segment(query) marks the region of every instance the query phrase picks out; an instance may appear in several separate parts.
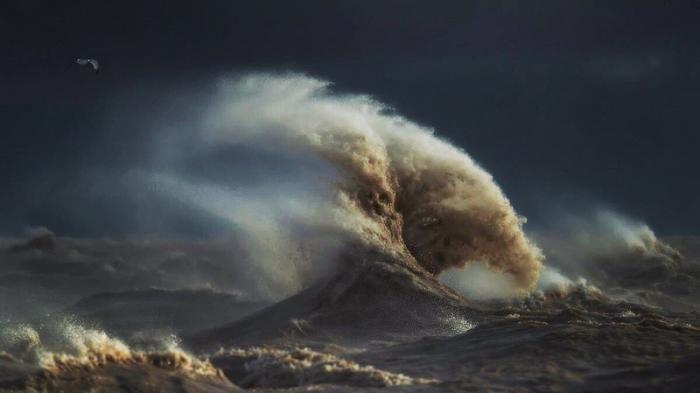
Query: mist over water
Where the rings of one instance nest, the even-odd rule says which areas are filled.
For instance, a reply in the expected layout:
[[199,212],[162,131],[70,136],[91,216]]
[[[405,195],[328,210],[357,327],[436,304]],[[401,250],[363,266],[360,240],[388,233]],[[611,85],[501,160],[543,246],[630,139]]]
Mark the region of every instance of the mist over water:
[[[542,268],[534,291],[565,291],[580,283],[593,281],[604,289],[616,286],[615,281],[621,279],[625,276],[638,274],[650,266],[659,264],[670,268],[678,263],[681,256],[679,252],[656,237],[651,228],[639,220],[631,218],[608,208],[573,208],[564,214],[560,209],[555,218],[550,218],[546,229],[529,233],[547,256],[547,263]],[[511,278],[506,275],[499,275],[489,271],[483,263],[478,262],[465,269],[448,269],[439,277],[442,281],[457,289],[470,299],[510,299],[518,296]]]
[[[523,227],[525,219],[519,216],[490,174],[476,164],[469,154],[437,136],[432,129],[409,121],[369,96],[335,93],[330,82],[298,74],[250,74],[220,79],[204,110],[200,109],[188,125],[160,135],[154,148],[174,162],[195,154],[220,156],[245,151],[265,157],[279,157],[285,164],[274,171],[253,167],[249,171],[257,173],[257,185],[220,184],[192,179],[176,171],[147,173],[145,178],[160,192],[174,197],[211,216],[230,222],[251,256],[263,287],[271,299],[282,299],[337,271],[343,255],[379,251],[420,267],[473,299],[521,297],[536,289],[565,288],[582,279],[599,276],[595,260],[623,258],[636,253],[649,257],[672,252],[645,224],[608,209],[580,209],[558,214],[546,230],[527,234]],[[554,255],[542,271],[545,253]],[[543,253],[531,238],[545,246]]]

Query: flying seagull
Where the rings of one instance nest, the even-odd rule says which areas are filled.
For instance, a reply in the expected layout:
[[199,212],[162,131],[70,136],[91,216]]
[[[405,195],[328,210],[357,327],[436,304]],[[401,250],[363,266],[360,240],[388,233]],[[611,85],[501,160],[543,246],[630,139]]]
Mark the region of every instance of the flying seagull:
[[82,58],[77,58],[73,61],[72,61],[66,69],[66,71],[74,64],[79,64],[77,65],[83,66],[90,65],[93,69],[96,75],[97,74],[99,73],[100,65],[99,61],[95,59],[89,58],[84,59]]

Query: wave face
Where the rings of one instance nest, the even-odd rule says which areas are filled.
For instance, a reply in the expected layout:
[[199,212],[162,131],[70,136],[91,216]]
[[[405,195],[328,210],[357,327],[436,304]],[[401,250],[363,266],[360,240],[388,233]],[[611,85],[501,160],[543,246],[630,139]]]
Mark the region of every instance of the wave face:
[[360,95],[336,95],[330,91],[328,82],[297,75],[256,74],[222,82],[216,103],[206,117],[201,136],[205,143],[216,146],[223,144],[246,145],[284,154],[313,155],[331,163],[341,178],[335,190],[334,203],[343,215],[334,224],[364,244],[436,275],[448,268],[463,267],[471,261],[480,261],[493,271],[511,275],[518,291],[523,294],[535,287],[543,256],[522,231],[522,220],[489,174],[478,166],[464,151],[433,135],[432,130],[408,121],[369,97]]

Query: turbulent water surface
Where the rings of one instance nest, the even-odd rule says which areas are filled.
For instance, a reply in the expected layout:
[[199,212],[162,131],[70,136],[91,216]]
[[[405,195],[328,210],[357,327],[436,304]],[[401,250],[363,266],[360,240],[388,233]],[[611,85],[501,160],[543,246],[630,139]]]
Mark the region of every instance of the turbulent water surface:
[[[188,127],[186,138],[168,137],[204,155],[226,146],[240,146],[311,162],[321,169],[300,187],[279,186],[243,193],[224,187],[195,183],[178,174],[143,168],[149,184],[197,208],[230,221],[237,229],[232,235],[209,240],[123,239],[75,239],[58,237],[43,228],[23,238],[4,239],[0,248],[0,391],[237,391],[241,390],[332,391],[692,391],[700,380],[695,371],[700,364],[700,237],[657,238],[647,226],[610,211],[596,211],[571,223],[568,230],[526,234],[520,217],[490,175],[461,150],[365,96],[334,95],[325,82],[298,75],[251,75],[222,82],[208,110]],[[171,153],[167,160],[179,160],[181,153]]]

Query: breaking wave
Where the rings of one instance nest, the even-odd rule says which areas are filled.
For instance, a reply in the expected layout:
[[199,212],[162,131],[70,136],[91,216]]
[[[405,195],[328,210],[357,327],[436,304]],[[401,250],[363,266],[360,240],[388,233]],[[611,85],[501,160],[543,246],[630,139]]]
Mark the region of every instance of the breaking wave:
[[523,218],[519,217],[492,177],[459,148],[435,136],[432,130],[408,121],[369,97],[361,95],[340,95],[332,93],[327,82],[300,75],[256,74],[222,82],[218,97],[206,116],[199,135],[204,145],[214,148],[224,145],[251,146],[278,154],[319,157],[332,165],[340,177],[335,188],[331,208],[324,206],[327,217],[320,219],[314,214],[314,220],[349,236],[352,243],[360,243],[435,275],[449,268],[461,268],[474,261],[481,261],[490,271],[509,275],[518,294],[529,292],[536,284],[543,256],[522,230]]
[[173,337],[161,337],[142,350],[138,350],[100,330],[87,328],[68,321],[64,321],[50,327],[44,327],[38,330],[29,325],[8,326],[0,330],[0,354],[5,360],[36,366],[52,374],[59,374],[77,370],[86,370],[95,369],[109,365],[148,365],[163,369],[172,370],[193,377],[222,377],[221,373],[207,361],[198,359],[181,349]]
[[229,378],[238,385],[245,388],[285,388],[308,385],[330,384],[360,387],[386,387],[436,383],[435,379],[413,378],[403,374],[384,371],[368,365],[364,366],[333,354],[319,352],[306,348],[296,348],[289,350],[266,347],[254,347],[247,349],[240,349],[222,350],[212,356],[211,361],[224,370]]
[[227,384],[231,382],[244,388],[284,388],[326,384],[362,387],[382,387],[429,384],[436,383],[435,379],[417,378],[382,370],[369,365],[362,365],[334,354],[315,351],[308,348],[281,349],[271,347],[233,348],[226,350],[222,349],[210,356],[199,358],[181,349],[176,338],[172,336],[146,336],[133,338],[142,348],[138,349],[100,330],[87,328],[71,322],[65,321],[48,329],[44,326],[37,329],[29,325],[17,325],[3,328],[0,332],[0,361],[6,364],[24,365],[30,372],[24,382],[26,386],[50,387],[57,388],[64,380],[89,381],[98,374],[106,378],[115,377],[105,369],[114,368],[148,371],[148,367],[174,373],[191,381],[200,380],[216,381]]

